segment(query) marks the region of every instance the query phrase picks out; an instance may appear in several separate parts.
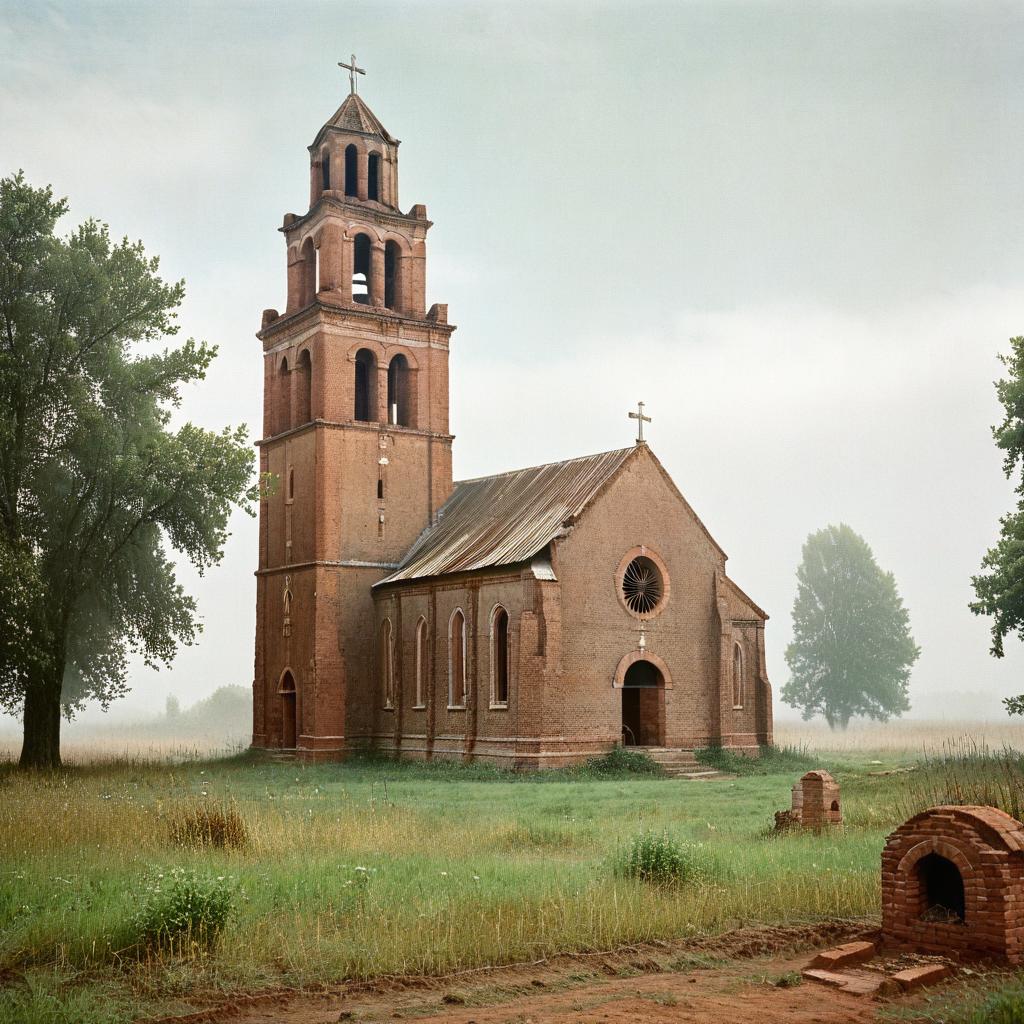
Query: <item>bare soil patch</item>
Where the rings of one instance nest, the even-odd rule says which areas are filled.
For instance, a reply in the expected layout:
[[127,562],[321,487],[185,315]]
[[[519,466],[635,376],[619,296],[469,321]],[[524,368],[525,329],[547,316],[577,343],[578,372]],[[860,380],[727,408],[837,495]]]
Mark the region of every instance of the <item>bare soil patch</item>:
[[[755,1021],[759,1024],[834,1024],[875,1020],[880,1002],[796,979],[809,960],[808,951],[875,934],[867,922],[836,921],[804,926],[748,928],[718,936],[675,943],[653,943],[606,952],[563,955],[531,963],[471,970],[442,977],[388,977],[340,985],[318,993],[279,993],[212,1005],[208,1011],[164,1021],[185,1024],[222,1020],[238,1024],[334,1024],[339,1021],[378,1021],[404,1019],[455,1024],[556,1024],[586,1022],[658,1024],[662,1022],[705,1022],[715,1024]],[[900,1001],[911,1004],[915,998],[903,996]]]

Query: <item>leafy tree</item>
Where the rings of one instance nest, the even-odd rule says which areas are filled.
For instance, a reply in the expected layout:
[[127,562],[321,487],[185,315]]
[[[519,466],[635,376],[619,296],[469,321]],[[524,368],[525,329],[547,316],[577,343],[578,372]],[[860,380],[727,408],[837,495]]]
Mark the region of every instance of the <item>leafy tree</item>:
[[909,632],[909,616],[898,593],[894,576],[880,569],[867,542],[843,523],[811,534],[803,546],[802,561],[797,571],[798,589],[793,609],[793,640],[784,652],[792,676],[781,692],[784,702],[801,710],[805,720],[822,713],[831,728],[846,728],[852,716],[865,716],[884,721],[909,709],[907,693],[911,669],[920,652]]
[[[1024,640],[1024,336],[1010,339],[1011,353],[998,357],[1009,373],[994,385],[1004,410],[1003,421],[992,428],[996,444],[1005,453],[1003,467],[1007,480],[1020,474],[1015,490],[1017,496],[1017,509],[1000,519],[1000,540],[983,556],[981,573],[971,579],[977,599],[968,606],[975,614],[993,616],[991,654],[1000,659],[1004,654],[1004,640],[1012,631]],[[1024,694],[1004,700],[1010,714],[1024,714]]]
[[167,549],[183,553],[201,572],[221,559],[230,513],[238,505],[251,512],[253,462],[244,427],[213,433],[187,423],[173,430],[169,420],[185,383],[202,379],[217,349],[191,340],[159,352],[139,350],[177,332],[176,311],[184,297],[184,283],[166,284],[158,275],[158,259],[147,257],[141,243],[112,242],[106,226],[89,219],[63,239],[53,232],[68,206],[47,188],[35,189],[20,174],[0,180],[0,602],[0,708],[24,715],[23,767],[59,766],[60,720],[93,699],[105,705],[126,690],[125,671],[129,652],[141,652],[147,664],[169,663],[179,644],[192,644],[200,628],[194,601],[178,583]]

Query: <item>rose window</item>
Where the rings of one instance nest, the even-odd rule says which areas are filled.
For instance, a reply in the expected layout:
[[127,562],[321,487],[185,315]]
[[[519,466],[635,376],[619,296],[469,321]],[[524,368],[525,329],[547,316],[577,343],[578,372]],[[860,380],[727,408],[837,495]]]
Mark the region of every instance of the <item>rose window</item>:
[[660,603],[664,593],[664,585],[661,574],[656,564],[650,559],[644,556],[638,556],[628,563],[622,577],[622,593],[624,601],[631,612],[642,616],[651,614]]

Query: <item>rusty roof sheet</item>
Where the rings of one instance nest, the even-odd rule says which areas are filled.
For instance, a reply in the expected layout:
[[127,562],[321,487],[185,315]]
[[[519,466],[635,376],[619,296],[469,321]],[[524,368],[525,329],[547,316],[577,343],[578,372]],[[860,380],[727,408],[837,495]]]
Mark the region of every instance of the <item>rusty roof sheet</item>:
[[438,522],[422,533],[396,571],[375,586],[409,580],[521,563],[530,559],[562,531],[567,521],[580,513],[637,448],[633,447],[456,483],[452,494],[440,510]]

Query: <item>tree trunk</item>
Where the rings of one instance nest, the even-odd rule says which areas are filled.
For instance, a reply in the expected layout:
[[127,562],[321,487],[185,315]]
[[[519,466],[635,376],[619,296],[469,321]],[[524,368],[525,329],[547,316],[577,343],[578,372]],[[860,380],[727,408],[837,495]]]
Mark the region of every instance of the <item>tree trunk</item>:
[[24,769],[54,769],[60,767],[61,683],[63,675],[63,660],[58,671],[53,670],[45,676],[29,685],[26,691],[24,710],[23,745],[18,767]]

